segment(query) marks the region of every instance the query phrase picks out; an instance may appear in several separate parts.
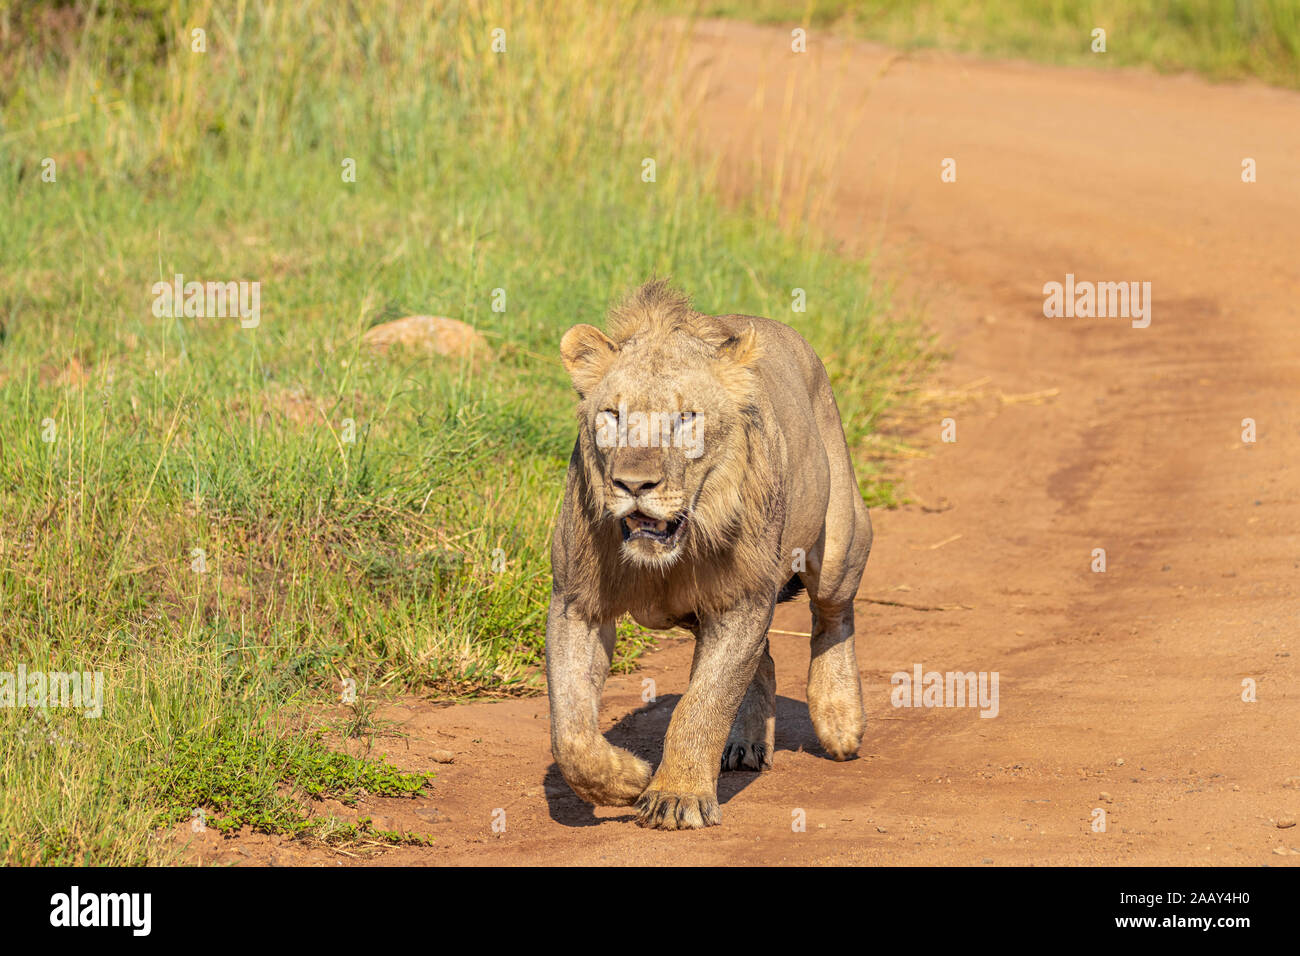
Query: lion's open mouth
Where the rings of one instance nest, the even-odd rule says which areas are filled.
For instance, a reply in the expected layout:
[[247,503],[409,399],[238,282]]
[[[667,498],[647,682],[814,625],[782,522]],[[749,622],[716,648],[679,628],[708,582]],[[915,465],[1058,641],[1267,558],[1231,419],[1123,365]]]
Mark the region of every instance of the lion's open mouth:
[[637,510],[622,518],[620,525],[624,542],[641,538],[672,546],[679,540],[688,520],[684,513],[670,520],[654,518]]

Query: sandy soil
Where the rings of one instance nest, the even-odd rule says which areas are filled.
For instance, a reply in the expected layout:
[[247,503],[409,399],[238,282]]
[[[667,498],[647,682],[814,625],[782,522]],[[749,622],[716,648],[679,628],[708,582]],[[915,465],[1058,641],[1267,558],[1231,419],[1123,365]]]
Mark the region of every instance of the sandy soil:
[[[901,300],[918,302],[951,358],[915,410],[915,441],[928,455],[902,466],[918,505],[875,514],[876,540],[862,595],[945,611],[864,602],[857,644],[870,725],[858,760],[838,765],[820,754],[804,704],[807,640],[777,633],[778,751],[772,772],[722,775],[723,825],[703,832],[644,832],[625,809],[590,809],[569,791],[550,760],[545,699],[444,707],[413,699],[383,711],[410,736],[380,738],[375,747],[406,768],[438,772],[431,798],[372,801],[362,808],[386,826],[434,835],[435,847],[312,851],[278,839],[193,837],[199,859],[249,863],[574,864],[609,863],[1140,864],[1298,864],[1300,829],[1278,826],[1300,815],[1300,601],[1300,95],[1256,86],[1214,86],[1195,79],[987,62],[938,54],[899,57],[879,47],[813,36],[807,55],[791,54],[788,32],[739,24],[705,24],[690,47],[708,145],[734,182],[754,175],[753,160],[830,174],[818,188],[828,227],[855,253],[877,253],[877,273],[897,278]],[[690,664],[690,642],[669,638],[636,675],[610,678],[603,714],[612,738],[654,760]],[[1044,318],[1042,285],[1070,274],[1081,280],[1151,282],[1152,324],[1140,330],[1124,318]],[[975,708],[893,708],[890,675],[915,667],[999,673],[999,715],[985,720]],[[782,607],[775,628],[807,632],[806,602]],[[844,137],[838,163],[806,154]],[[1255,158],[1259,182],[1242,183],[1242,158]],[[956,159],[957,182],[941,182],[940,162]],[[1242,442],[1242,419],[1256,420],[1258,442]],[[941,419],[954,419],[957,441],[940,441]],[[1092,572],[1093,548],[1106,549],[1106,572]],[[658,702],[641,701],[645,678],[656,681]],[[433,749],[453,750],[454,764],[434,764]],[[1255,681],[1257,701],[1242,701],[1244,680]],[[1106,811],[1106,831],[1093,831],[1096,808]]]

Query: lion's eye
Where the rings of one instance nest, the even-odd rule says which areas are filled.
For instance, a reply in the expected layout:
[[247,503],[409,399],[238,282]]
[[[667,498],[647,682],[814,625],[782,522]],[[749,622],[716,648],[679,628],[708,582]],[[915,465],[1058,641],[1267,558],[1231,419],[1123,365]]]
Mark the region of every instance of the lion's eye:
[[594,424],[596,435],[596,443],[599,448],[608,449],[616,446],[619,427],[617,413],[609,409],[600,411],[596,414]]
[[597,413],[595,417],[595,426],[598,431],[614,430],[618,428],[618,416],[616,411],[607,409]]

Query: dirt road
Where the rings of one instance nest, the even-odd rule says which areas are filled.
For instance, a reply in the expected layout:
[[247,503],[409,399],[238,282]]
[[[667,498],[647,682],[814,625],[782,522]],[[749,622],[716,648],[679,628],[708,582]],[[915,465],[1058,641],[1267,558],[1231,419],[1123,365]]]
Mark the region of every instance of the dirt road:
[[[789,32],[737,24],[705,24],[691,47],[697,83],[709,87],[701,115],[725,177],[749,177],[754,157],[816,167],[803,153],[843,136],[847,145],[829,178],[828,226],[853,252],[878,252],[877,271],[897,278],[952,355],[917,414],[915,441],[930,456],[905,464],[907,486],[923,504],[875,514],[876,542],[862,594],[946,611],[862,603],[857,638],[870,726],[858,760],[838,765],[820,755],[803,700],[807,640],[777,634],[778,750],[771,773],[723,775],[723,826],[694,833],[643,832],[625,809],[588,809],[551,767],[545,699],[442,708],[416,701],[385,714],[404,721],[409,740],[380,739],[395,763],[440,774],[431,799],[370,803],[381,823],[435,834],[437,845],[353,858],[260,838],[200,841],[202,858],[249,862],[519,863],[1264,864],[1300,864],[1300,829],[1278,826],[1300,815],[1300,373],[1300,95],[1254,86],[1216,87],[1195,79],[985,62],[937,54],[898,57],[876,47],[812,35],[807,55],[791,54]],[[610,678],[603,715],[613,738],[656,760],[672,706],[685,686],[691,647],[671,639],[634,676]],[[999,708],[992,720],[969,708],[893,708],[890,676],[919,664],[924,670],[998,672]],[[1151,325],[1135,329],[1127,318],[1044,318],[1043,284],[1077,280],[1151,283]],[[808,631],[806,604],[781,609],[775,628]],[[656,681],[659,702],[642,705],[642,679]],[[433,765],[432,748],[454,750],[455,764]],[[1255,159],[1258,182],[1242,182],[1244,158]],[[956,182],[941,181],[943,159],[956,160]],[[1255,419],[1257,442],[1242,441],[1244,418]],[[942,419],[953,419],[956,442],[941,441]],[[1105,572],[1092,571],[1095,548],[1105,549]],[[798,809],[806,814],[806,832],[791,828]],[[1248,678],[1258,699],[1242,701]]]

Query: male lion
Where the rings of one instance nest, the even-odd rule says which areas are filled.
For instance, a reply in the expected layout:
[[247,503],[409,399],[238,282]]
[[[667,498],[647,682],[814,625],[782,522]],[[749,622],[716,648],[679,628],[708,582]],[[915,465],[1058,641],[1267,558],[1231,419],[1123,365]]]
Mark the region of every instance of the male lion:
[[[647,283],[610,314],[609,337],[590,325],[575,325],[561,339],[561,356],[578,394],[579,434],[569,463],[564,501],[552,542],[553,588],[547,623],[546,651],[553,754],[567,782],[582,799],[600,805],[636,805],[638,824],[661,829],[698,828],[721,822],[716,786],[719,770],[770,768],[774,746],[775,674],[767,637],[775,605],[807,587],[813,618],[807,697],[812,721],[823,748],[838,761],[856,755],[865,727],[854,641],[853,602],[873,539],[868,512],[860,497],[831,386],[820,359],[797,331],[764,317],[697,314],[686,297],[660,280]],[[657,773],[641,758],[609,743],[598,728],[598,706],[614,648],[616,620],[625,612],[648,628],[686,627],[697,637],[688,687],[672,714]]]

